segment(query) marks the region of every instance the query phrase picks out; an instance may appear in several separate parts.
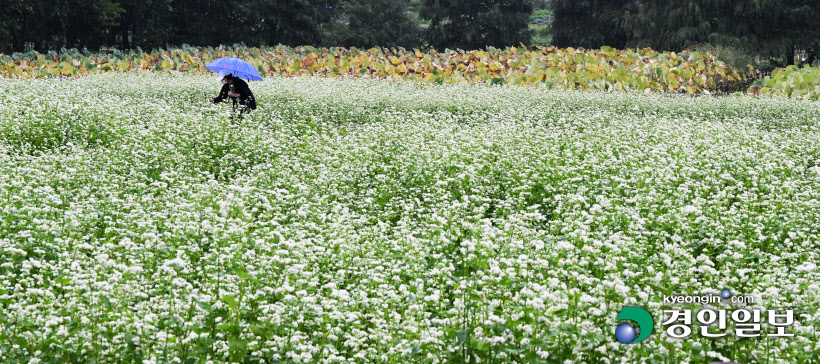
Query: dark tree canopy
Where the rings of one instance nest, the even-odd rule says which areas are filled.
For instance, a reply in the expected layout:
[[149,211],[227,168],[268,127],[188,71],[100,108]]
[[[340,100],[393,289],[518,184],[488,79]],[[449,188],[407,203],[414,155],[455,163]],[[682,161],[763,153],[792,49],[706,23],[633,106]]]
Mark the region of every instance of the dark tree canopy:
[[809,63],[816,59],[820,50],[820,0],[424,0],[30,0],[0,0],[0,53],[22,52],[30,48],[43,52],[65,48],[96,50],[104,47],[153,49],[184,45],[207,46],[241,43],[251,46],[282,44],[286,45],[339,46],[364,48],[372,46],[418,48],[480,49],[489,46],[498,48],[530,43],[531,36],[528,23],[534,8],[553,10],[552,37],[554,46],[596,48],[603,46],[640,48],[649,46],[658,50],[677,51],[704,43],[720,46],[730,46],[749,54],[779,58],[785,64],[793,62],[796,50],[806,51]]
[[[172,0],[174,18],[172,22],[173,29],[172,34],[165,43],[178,44],[210,45],[229,44],[243,42],[253,45],[257,43],[249,33],[249,24],[256,19],[252,8],[257,2],[236,2],[225,0]],[[168,1],[166,0],[152,0],[156,1]]]
[[697,0],[684,2],[668,0],[641,0],[640,5],[640,13],[633,14],[629,27],[634,36],[628,45],[637,46],[650,46],[657,49],[668,50],[679,50],[700,43],[727,45],[755,51],[761,55],[780,56],[788,60],[793,60],[795,47],[807,49],[817,42],[820,29],[820,3],[816,0]]
[[618,48],[629,47],[650,47],[660,50],[678,51],[704,43],[732,47],[741,51],[766,56],[778,56],[788,64],[793,60],[795,49],[808,50],[810,58],[820,47],[820,1],[814,0],[693,0],[689,1],[669,0],[554,0],[553,4],[555,19],[553,26],[553,40],[555,45],[561,47],[572,46],[576,47],[595,48],[606,45]]
[[184,43],[203,46],[240,43],[251,45],[275,44],[298,45],[320,45],[324,40],[323,26],[339,15],[337,10],[340,0],[250,0],[244,1],[210,0],[0,0],[0,8],[5,9],[0,15],[0,52],[21,51],[28,45],[42,51],[66,48],[87,48],[96,50],[101,47],[142,48],[164,47]]
[[755,31],[759,38],[759,47],[770,54],[775,54],[779,52],[784,55],[784,58],[792,59],[795,47],[809,52],[809,63],[820,54],[820,0],[782,0],[782,14],[774,15],[773,12],[765,13],[761,21],[756,24]]
[[116,2],[109,0],[30,0],[26,1],[14,0],[0,0],[0,8],[4,9],[0,17],[0,49],[22,51],[27,42],[42,50],[55,49],[67,46],[97,48],[112,41],[112,28],[116,25],[122,10]]
[[262,43],[274,45],[279,43],[291,46],[302,45],[319,45],[324,44],[323,27],[339,15],[339,0],[279,0],[273,1],[255,0],[250,7],[253,13],[248,16],[253,19],[252,28],[257,30],[252,34],[257,34]]
[[430,21],[430,25],[425,33],[425,37],[435,48],[447,48],[476,49],[488,46],[498,47],[513,46],[523,43],[528,44],[531,36],[528,26],[529,17],[533,8],[531,0],[422,0],[420,16]]
[[331,28],[330,43],[346,47],[355,47],[362,48],[377,45],[385,47],[397,47],[412,48],[421,46],[418,24],[407,15],[408,2],[392,0],[350,0],[343,5],[343,12],[348,16],[347,23],[339,22]]
[[700,43],[709,42],[727,44],[732,43],[737,45],[757,42],[757,37],[753,30],[755,21],[758,17],[759,10],[749,0],[699,0],[684,2],[678,2],[667,0],[642,0],[640,4],[640,13],[635,16],[631,25],[635,35],[630,44],[650,46],[654,48],[675,50],[685,48]]
[[165,0],[143,0],[141,1],[121,1],[122,14],[119,20],[119,26],[116,27],[118,44],[123,48],[131,48],[138,46],[149,48],[165,46],[165,40],[175,35],[173,24],[178,21],[184,21],[184,17],[176,17],[172,3],[183,3],[183,1]]
[[629,8],[635,1],[621,0],[556,0],[552,2],[554,11],[553,34],[553,45],[560,47],[570,47],[597,48],[604,46],[610,46],[616,48],[623,48],[628,40],[623,24],[629,13]]

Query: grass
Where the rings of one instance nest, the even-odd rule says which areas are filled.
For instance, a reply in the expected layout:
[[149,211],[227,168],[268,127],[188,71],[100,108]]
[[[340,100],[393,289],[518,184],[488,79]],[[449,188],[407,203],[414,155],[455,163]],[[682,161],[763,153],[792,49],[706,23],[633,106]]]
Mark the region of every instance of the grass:
[[532,38],[529,44],[536,45],[541,45],[546,46],[552,44],[552,38],[551,25],[548,24],[542,25],[529,24],[529,28],[532,33]]
[[[229,106],[206,104],[201,92],[217,93],[213,77],[118,73],[74,79],[5,80],[0,85],[0,210],[0,353],[6,363],[202,363],[206,362],[509,363],[670,363],[730,360],[745,363],[816,362],[817,301],[820,181],[819,104],[772,98],[723,98],[593,92],[554,92],[535,87],[407,84],[363,79],[275,78],[250,84],[260,108],[240,122],[226,116]],[[758,299],[757,308],[795,309],[794,338],[735,339],[731,322],[723,339],[709,339],[696,334],[686,340],[669,340],[661,326],[662,296],[715,294],[724,288]],[[615,318],[623,305],[644,306],[656,319],[655,333],[641,345],[623,345],[614,340]]]

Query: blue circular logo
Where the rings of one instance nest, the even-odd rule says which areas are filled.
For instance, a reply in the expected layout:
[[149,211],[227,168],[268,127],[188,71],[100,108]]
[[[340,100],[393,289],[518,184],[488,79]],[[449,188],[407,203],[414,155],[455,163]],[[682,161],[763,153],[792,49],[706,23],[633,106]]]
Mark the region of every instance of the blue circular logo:
[[721,297],[725,299],[729,298],[731,296],[731,292],[727,289],[725,289],[721,291]]
[[636,338],[636,334],[635,330],[633,326],[629,324],[622,324],[617,327],[615,333],[616,339],[623,344],[627,344],[632,342]]

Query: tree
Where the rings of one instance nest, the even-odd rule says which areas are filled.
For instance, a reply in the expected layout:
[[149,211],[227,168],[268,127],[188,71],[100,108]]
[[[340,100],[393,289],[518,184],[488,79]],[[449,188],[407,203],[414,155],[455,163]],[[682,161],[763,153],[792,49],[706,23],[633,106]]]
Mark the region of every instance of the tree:
[[633,15],[628,27],[632,32],[633,38],[628,44],[632,46],[649,46],[662,50],[680,50],[701,43],[729,46],[752,51],[761,55],[781,56],[784,64],[793,64],[795,48],[810,49],[820,34],[820,7],[816,0],[699,0],[684,2],[669,0],[640,0],[640,12]]
[[173,32],[169,38],[171,43],[176,44],[185,43],[200,46],[211,46],[244,42],[250,45],[258,45],[257,35],[252,34],[251,30],[253,21],[258,21],[254,12],[260,1],[247,1],[235,2],[227,0],[173,0]]
[[250,5],[252,12],[249,16],[252,21],[253,27],[252,32],[262,42],[269,45],[282,44],[291,46],[304,45],[318,45],[323,43],[324,39],[323,28],[339,15],[339,0],[281,0],[273,1],[257,0]]
[[554,12],[553,31],[553,43],[559,47],[568,47],[599,48],[603,46],[610,46],[616,48],[623,48],[628,40],[627,34],[623,25],[625,20],[628,19],[634,5],[634,1],[622,0],[554,0],[553,5]]
[[630,45],[641,47],[646,46],[663,50],[680,50],[701,43],[710,42],[720,44],[731,44],[736,45],[756,42],[755,35],[750,31],[751,22],[747,21],[755,11],[748,0],[698,0],[683,2],[668,0],[640,0],[639,10],[630,23],[633,36]]
[[112,44],[114,37],[114,27],[118,25],[119,18],[122,11],[118,4],[111,0],[59,0],[59,5],[54,7],[53,17],[50,23],[58,29],[59,36],[58,41],[61,47],[72,48],[82,48],[98,49],[103,46]]
[[2,48],[4,52],[20,52],[24,51],[25,44],[34,40],[31,34],[37,29],[39,29],[36,14],[40,13],[43,6],[43,1],[27,1],[1,0],[0,5],[4,10],[0,14],[0,38],[3,42]]
[[489,46],[500,48],[525,43],[529,43],[531,35],[528,27],[529,16],[532,12],[532,0],[423,0],[420,14],[422,18],[430,21],[430,26],[424,33],[424,37],[433,47],[440,48],[480,49]]
[[[182,20],[171,6],[176,4],[172,0],[142,0],[138,1],[120,1],[123,11],[117,31],[117,38],[122,48],[129,49],[139,46],[148,48],[164,46],[172,40],[176,21]],[[190,17],[192,13],[185,16]]]
[[2,48],[9,48],[17,52],[23,51],[27,44],[32,44],[35,49],[46,50],[64,47],[68,48],[97,47],[110,41],[111,34],[110,29],[117,24],[120,8],[111,0],[29,0],[25,1],[13,0],[0,0],[0,5],[4,10],[0,18],[0,39],[4,39]]
[[771,6],[762,8],[757,18],[761,20],[755,22],[754,31],[760,40],[758,46],[769,55],[782,55],[782,65],[789,65],[794,63],[795,48],[807,51],[809,58],[817,57],[817,51],[820,51],[820,4],[815,0],[783,0],[781,1],[765,1]]
[[533,0],[533,10],[552,9],[552,7],[551,0]]
[[407,3],[399,0],[352,0],[342,4],[344,12],[348,17],[348,25],[337,25],[333,31],[330,41],[335,43],[330,45],[340,45],[346,47],[370,48],[374,46],[411,48],[420,46],[419,26],[407,15]]

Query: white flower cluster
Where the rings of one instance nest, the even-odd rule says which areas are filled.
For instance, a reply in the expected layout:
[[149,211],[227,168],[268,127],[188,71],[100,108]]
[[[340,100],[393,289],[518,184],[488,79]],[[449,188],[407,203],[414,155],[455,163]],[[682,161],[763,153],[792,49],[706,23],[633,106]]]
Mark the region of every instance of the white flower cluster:
[[[820,351],[816,344],[820,239],[820,104],[761,98],[697,98],[617,93],[551,92],[537,87],[435,86],[370,80],[272,79],[250,84],[260,107],[242,120],[228,118],[227,106],[207,104],[201,94],[219,91],[211,77],[130,74],[88,77],[74,80],[5,80],[0,83],[0,294],[0,356],[7,362],[179,362],[391,363],[503,362],[516,363],[703,362],[705,356],[717,360],[799,362]],[[658,308],[664,294],[695,295],[725,288],[762,298],[761,306],[796,310],[795,338],[761,344],[700,338],[667,342],[658,330],[640,349],[614,341],[615,317],[624,304]]]

